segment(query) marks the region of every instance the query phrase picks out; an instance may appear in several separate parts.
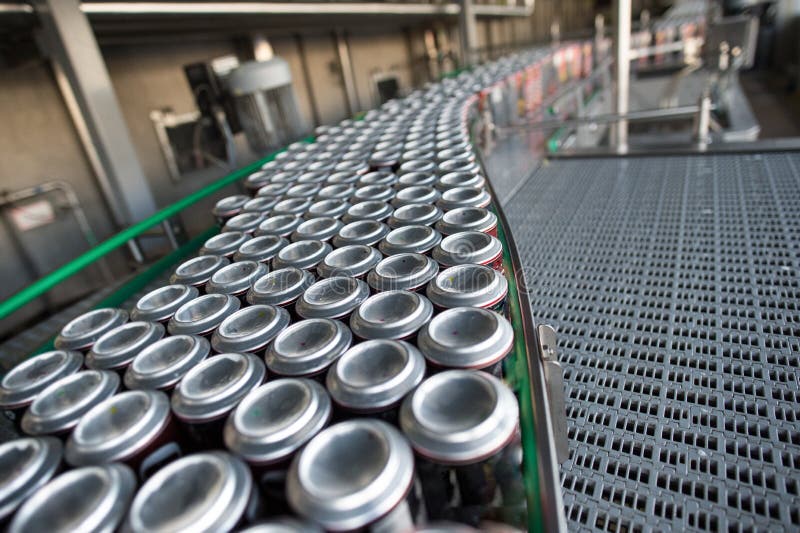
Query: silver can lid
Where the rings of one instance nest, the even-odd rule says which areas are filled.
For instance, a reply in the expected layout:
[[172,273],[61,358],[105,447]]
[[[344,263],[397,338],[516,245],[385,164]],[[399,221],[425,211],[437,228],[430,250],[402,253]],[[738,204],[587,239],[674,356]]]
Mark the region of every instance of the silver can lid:
[[68,322],[61,330],[54,342],[54,346],[60,350],[85,350],[91,347],[98,338],[108,331],[128,321],[129,315],[125,310],[114,308],[100,308],[83,314]]
[[228,453],[219,450],[188,455],[165,466],[148,479],[133,499],[124,529],[135,532],[154,531],[191,532],[213,532],[232,531],[247,511],[253,489],[252,475],[244,462]]
[[289,312],[280,307],[260,304],[248,306],[232,314],[223,321],[214,333],[211,340],[211,345],[217,353],[226,352],[255,352],[265,347],[277,334],[288,326],[290,322]]
[[361,175],[355,173],[342,171],[340,172],[334,172],[333,174],[329,175],[326,181],[327,183],[332,185],[339,184],[353,184],[359,181]]
[[273,519],[267,520],[244,529],[239,533],[323,533],[323,530],[314,524],[304,521],[289,517],[279,517]]
[[386,223],[393,229],[411,225],[431,226],[442,218],[443,211],[433,204],[408,204],[397,208]]
[[414,460],[412,450],[400,432],[385,422],[369,419],[360,419],[339,423],[320,432],[294,459],[288,473],[286,490],[289,503],[301,515],[331,530],[354,530],[374,522],[391,512],[406,496],[412,484],[414,473]]
[[260,224],[255,233],[256,236],[269,235],[274,235],[280,237],[288,237],[303,221],[303,219],[292,214],[277,214],[266,219]]
[[380,251],[388,256],[403,253],[425,253],[437,246],[441,242],[442,238],[439,232],[428,226],[418,225],[410,225],[395,229],[388,233],[384,239],[380,242],[379,247]]
[[403,341],[382,339],[365,341],[350,348],[328,371],[326,385],[334,401],[338,404],[353,411],[365,413],[386,410],[397,404],[423,380],[426,367],[424,358],[417,348],[411,344]]
[[141,350],[161,339],[165,333],[165,329],[162,324],[155,322],[136,321],[127,323],[108,332],[99,338],[85,358],[85,364],[87,368],[99,370],[114,370],[126,367]]
[[[272,174],[270,178],[270,183],[284,183],[291,184],[295,183],[301,174],[301,171],[288,171],[284,170]],[[286,163],[282,164],[285,168]]]
[[62,378],[45,388],[35,399],[23,416],[21,423],[22,430],[28,435],[53,435],[68,432],[77,424],[81,417],[95,405],[118,392],[120,387],[120,378],[116,372],[97,370],[85,370]]
[[413,186],[433,186],[438,182],[438,177],[435,172],[409,172],[404,174],[398,179],[397,186],[399,188],[403,188]]
[[417,346],[429,362],[440,367],[450,368],[479,369],[485,368],[503,359],[512,349],[514,337],[513,328],[507,319],[495,312],[485,309],[470,307],[460,307],[446,310],[436,316],[427,324],[423,326],[418,335]]
[[454,187],[444,191],[441,198],[437,201],[437,205],[445,211],[447,211],[461,207],[487,207],[491,202],[491,197],[487,191],[483,189],[472,187]]
[[441,308],[470,307],[491,308],[507,297],[508,283],[505,277],[494,269],[481,265],[465,264],[451,267],[441,272],[427,287],[426,294],[433,304]]
[[364,276],[378,264],[382,258],[381,253],[376,249],[370,246],[362,245],[347,245],[332,251],[325,258],[317,267],[317,271],[321,278],[327,278],[337,276],[354,277],[359,278]]
[[392,201],[392,205],[396,208],[406,205],[415,203],[422,204],[427,204],[436,202],[440,197],[439,191],[429,186],[411,186],[400,189],[395,197]]
[[256,198],[267,197],[275,198],[279,201],[291,185],[288,183],[268,183],[257,189]]
[[289,267],[276,270],[256,280],[246,297],[249,304],[284,305],[293,302],[309,287],[314,283],[315,279],[311,272],[293,267]]
[[263,170],[255,172],[251,174],[245,178],[244,185],[246,189],[251,190],[256,190],[265,184],[270,183],[272,177],[275,173],[271,170]]
[[236,215],[241,212],[244,206],[251,198],[247,195],[232,195],[218,200],[212,210],[212,214],[217,217],[222,218],[228,218]]
[[446,148],[439,151],[436,155],[437,160],[442,161],[472,162],[476,159],[471,147],[458,147],[456,148]]
[[170,418],[169,399],[164,392],[150,390],[126,391],[110,397],[91,408],[81,419],[74,429],[67,442],[65,450],[65,459],[71,466],[78,466],[123,461],[149,445],[163,430]]
[[244,212],[229,219],[222,228],[221,232],[240,232],[246,234],[251,234],[257,229],[259,225],[266,217],[265,213],[258,212]]
[[199,251],[199,255],[217,255],[227,257],[231,257],[243,243],[249,240],[251,236],[239,231],[227,231],[212,237],[206,241]]
[[306,218],[326,217],[341,218],[347,211],[351,205],[347,200],[339,199],[323,199],[315,202],[310,206],[306,214]]
[[452,266],[460,264],[488,264],[496,260],[502,253],[502,245],[498,239],[488,234],[477,231],[465,231],[445,237],[437,247],[432,250],[432,258],[444,266]]
[[182,284],[173,284],[158,288],[148,293],[139,299],[130,313],[130,319],[135,320],[161,322],[169,320],[180,306],[189,301],[199,296],[199,290],[195,287]]
[[392,148],[381,150],[373,152],[369,159],[369,165],[377,169],[386,169],[395,165],[396,165],[400,157],[400,152]]
[[414,292],[403,290],[381,292],[366,299],[352,314],[350,320],[350,328],[355,335],[363,339],[405,339],[413,335],[425,324],[430,321],[433,314],[433,306],[428,299]]
[[476,175],[481,173],[480,165],[476,161],[460,160],[448,160],[439,162],[437,167],[439,175],[444,175],[453,172],[466,172],[476,174]]
[[263,263],[252,261],[237,261],[221,268],[212,275],[205,288],[206,292],[210,294],[213,293],[237,295],[246,293],[252,286],[256,280],[268,273],[268,266]]
[[149,389],[164,390],[175,386],[190,369],[206,359],[210,352],[210,344],[208,340],[202,337],[191,335],[176,335],[166,337],[142,350],[134,359],[129,366],[124,376],[124,382],[127,389]]
[[320,318],[314,319],[302,320],[291,325],[282,331],[269,346],[266,351],[265,360],[270,371],[283,376],[310,376],[325,370],[350,347],[352,340],[352,335],[349,329],[340,321]]
[[390,229],[387,225],[381,222],[373,220],[359,220],[349,223],[342,227],[332,241],[333,245],[338,248],[350,245],[364,245],[371,246],[381,241],[389,233]]
[[240,301],[235,296],[224,294],[208,294],[199,297],[181,306],[169,322],[167,328],[171,335],[185,334],[190,335],[203,335],[212,331],[228,316],[240,308]]
[[360,220],[382,221],[391,216],[394,210],[393,207],[384,201],[378,200],[361,201],[351,206],[343,218],[344,223],[349,223]]
[[36,398],[38,394],[50,385],[64,377],[77,372],[83,364],[83,357],[79,352],[64,350],[55,350],[40,354],[23,361],[17,365],[4,376],[0,382],[0,407],[4,409],[15,409],[27,406]]
[[324,258],[332,249],[329,244],[318,240],[302,240],[290,244],[282,249],[273,260],[273,268],[276,270],[288,267],[293,267],[303,269],[311,269],[321,262]]
[[[433,143],[423,143],[413,142],[404,144],[404,151],[400,159],[404,162],[411,162],[420,163],[426,161],[431,161],[435,158],[435,154],[432,149],[433,147]],[[401,164],[400,172],[402,172],[402,166]]]
[[312,198],[288,198],[278,202],[273,208],[272,212],[276,215],[285,214],[299,216],[303,215],[308,209],[312,203]]
[[368,285],[379,292],[393,290],[415,290],[423,286],[436,276],[439,270],[438,264],[430,258],[421,254],[413,253],[401,253],[382,259],[367,276]]
[[344,223],[333,217],[315,217],[307,220],[298,226],[291,236],[290,239],[294,242],[305,240],[327,241],[337,234]]
[[172,410],[181,420],[191,423],[198,423],[216,419],[226,415],[251,391],[263,383],[266,378],[265,364],[257,357],[251,354],[227,353],[208,358],[190,370],[179,383],[172,395]]
[[358,181],[358,186],[375,185],[394,185],[397,181],[399,177],[392,172],[385,170],[375,171],[364,174]]
[[357,160],[345,160],[340,162],[335,165],[334,170],[338,172],[353,172],[351,173],[362,175],[368,172],[369,168],[368,164],[366,162]]
[[247,241],[241,245],[233,257],[233,261],[253,261],[266,263],[276,256],[280,250],[288,244],[287,239],[274,235],[261,235]]
[[356,190],[353,198],[355,202],[366,201],[379,201],[386,202],[394,198],[396,193],[392,186],[388,185],[374,184],[376,185],[365,185],[360,187]]
[[481,189],[485,187],[486,179],[481,175],[468,172],[454,172],[445,174],[439,178],[436,187],[441,190],[445,190],[457,187],[471,187]]
[[350,183],[335,183],[322,188],[317,195],[319,199],[340,199],[349,200],[355,192],[355,186]]
[[37,491],[20,509],[15,516],[9,530],[14,533],[39,532],[45,523],[49,531],[115,531],[122,521],[136,490],[136,476],[132,470],[124,464],[115,463],[106,465],[89,466],[65,472]]
[[58,469],[62,458],[62,442],[55,437],[38,437],[36,438],[20,438],[0,444],[0,519],[7,518],[38,489],[49,481]]
[[518,425],[519,411],[517,400],[510,388],[497,378],[487,373],[462,370],[451,370],[439,373],[423,381],[403,402],[400,412],[400,426],[417,453],[435,462],[447,464],[469,464],[481,461],[497,453],[512,439]]
[[177,267],[169,280],[171,284],[183,284],[197,287],[205,284],[217,270],[230,263],[229,259],[223,256],[211,255],[200,255],[184,262]]
[[299,378],[288,378],[273,381],[259,387],[246,396],[227,420],[224,431],[224,440],[227,448],[250,464],[263,465],[282,461],[289,457],[326,426],[331,417],[331,401],[324,387],[312,380]]
[[315,196],[322,187],[316,183],[299,183],[292,186],[286,191],[285,196],[292,198],[310,198]]
[[461,207],[446,212],[435,226],[437,230],[445,236],[451,235],[465,231],[474,231],[487,232],[496,227],[498,222],[497,216],[486,208],[476,207]]
[[[410,173],[424,173],[435,172],[436,168],[435,162],[430,159],[410,159],[401,164],[397,173],[401,176]],[[434,154],[430,153],[431,157]]]
[[340,318],[348,315],[369,296],[369,288],[365,282],[353,278],[341,276],[335,276],[318,281],[308,288],[298,300],[296,306],[296,313],[304,318]]
[[278,198],[274,197],[263,196],[250,199],[242,208],[242,212],[247,213],[260,213],[266,216],[272,209],[279,200]]

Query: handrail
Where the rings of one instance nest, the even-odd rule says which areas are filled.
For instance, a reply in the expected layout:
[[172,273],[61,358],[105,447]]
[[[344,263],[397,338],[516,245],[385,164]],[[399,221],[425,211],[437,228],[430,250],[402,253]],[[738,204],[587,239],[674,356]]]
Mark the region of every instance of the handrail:
[[285,148],[272,153],[261,159],[231,173],[203,188],[162,209],[149,217],[126,228],[69,262],[31,284],[0,303],[0,320],[5,318],[96,261],[157,225],[178,214],[185,209],[225,187],[239,181],[260,168],[264,164],[274,159],[276,155],[284,151]]

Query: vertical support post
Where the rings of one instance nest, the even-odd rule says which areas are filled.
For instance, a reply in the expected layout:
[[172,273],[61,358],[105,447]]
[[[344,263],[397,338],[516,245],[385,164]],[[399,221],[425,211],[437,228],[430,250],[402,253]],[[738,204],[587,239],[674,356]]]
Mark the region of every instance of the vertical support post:
[[35,0],[33,3],[41,23],[40,42],[53,63],[58,84],[102,191],[117,225],[124,226],[145,218],[155,212],[156,206],[150,187],[134,148],[101,53],[85,14],[81,11],[79,0]]
[[478,47],[476,17],[472,0],[461,0],[461,10],[459,16],[459,28],[460,34],[461,54],[463,65],[471,65],[474,61],[474,52]]
[[304,88],[305,88],[311,109],[313,124],[314,128],[322,124],[317,103],[312,88],[310,70],[308,64],[304,41],[300,34],[295,34],[294,37],[300,60],[304,81]]
[[343,79],[349,113],[350,116],[354,115],[360,108],[359,102],[348,44],[345,36],[342,32],[337,30],[334,34],[335,41],[341,73]]
[[[616,22],[615,51],[616,73],[616,113],[621,116],[627,115],[629,108],[630,56],[632,0],[615,0]],[[616,143],[617,151],[621,153],[627,152],[628,146],[628,121],[620,118],[616,125]]]

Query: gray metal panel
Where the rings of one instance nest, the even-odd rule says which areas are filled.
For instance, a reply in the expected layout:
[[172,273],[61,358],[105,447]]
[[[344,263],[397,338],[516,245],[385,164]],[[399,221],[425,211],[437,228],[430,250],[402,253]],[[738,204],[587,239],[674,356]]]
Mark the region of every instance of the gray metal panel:
[[560,360],[565,370],[570,458],[561,466],[564,501],[570,530],[744,530],[797,531],[800,524],[800,152],[789,153],[556,160],[542,166],[505,206],[529,279],[534,317],[539,324],[553,324],[558,332]]

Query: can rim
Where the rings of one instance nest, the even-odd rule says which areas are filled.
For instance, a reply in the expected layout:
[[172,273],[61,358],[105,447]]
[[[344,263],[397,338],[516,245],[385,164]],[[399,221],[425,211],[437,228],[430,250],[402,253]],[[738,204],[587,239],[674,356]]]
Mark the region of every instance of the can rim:
[[433,305],[427,298],[415,292],[404,290],[392,290],[381,292],[366,299],[353,313],[350,318],[350,328],[355,335],[363,339],[390,339],[399,340],[404,339],[414,334],[425,324],[430,321],[433,315]]
[[169,280],[173,284],[184,284],[197,287],[197,286],[204,285],[215,271],[230,263],[229,259],[223,256],[207,254],[201,254],[178,265]]
[[295,307],[297,314],[304,318],[339,318],[349,314],[369,296],[369,289],[366,283],[354,278],[342,276],[333,276],[318,281],[308,287],[298,300]]
[[279,251],[272,261],[273,269],[277,270],[288,267],[294,267],[302,269],[310,269],[316,266],[332,249],[331,245],[320,240],[306,239],[291,243]]
[[469,263],[480,264],[487,264],[492,262],[502,255],[502,245],[497,238],[479,231],[470,230],[457,233],[443,238],[437,247],[432,250],[432,258],[444,266],[452,266]]
[[336,276],[355,277],[361,277],[366,274],[379,263],[383,256],[379,251],[373,247],[365,245],[346,245],[338,248],[330,252],[317,267],[317,271],[321,278],[327,278]]
[[0,382],[0,407],[7,409],[14,409],[28,405],[34,401],[38,394],[51,384],[78,371],[83,364],[84,358],[80,352],[67,350],[52,350],[35,356],[22,362],[9,371]]
[[314,283],[315,279],[311,272],[294,267],[286,267],[281,269],[277,269],[263,276],[256,281],[248,292],[246,298],[251,305],[261,304],[274,305],[285,305],[294,301],[309,287]]
[[[226,316],[239,309],[240,301],[235,297],[228,294],[213,293],[200,296],[186,303],[180,307],[169,321],[167,328],[171,335],[186,334],[193,334],[202,335],[214,330]],[[200,317],[196,314],[198,307],[203,313]],[[201,309],[205,306],[205,310]]]
[[442,240],[441,234],[437,231],[429,226],[415,224],[401,227],[390,231],[378,245],[380,251],[387,256],[396,254],[409,252],[418,253],[424,253],[438,246]]
[[258,304],[244,307],[233,313],[222,321],[212,336],[211,344],[216,352],[255,352],[265,347],[281,331],[290,324],[289,312],[282,308],[270,305]]
[[139,299],[130,313],[130,318],[133,320],[162,322],[161,321],[168,320],[181,305],[199,296],[199,290],[195,287],[183,284],[170,284],[156,289],[147,293]]
[[107,332],[96,341],[91,350],[86,356],[84,362],[88,368],[100,370],[107,369],[109,370],[127,366],[141,350],[161,339],[165,334],[165,329],[163,325],[157,322],[134,321],[119,326]]
[[[210,344],[208,340],[202,337],[194,335],[175,335],[166,337],[142,350],[133,360],[127,369],[124,378],[124,384],[129,389],[166,389],[178,383],[189,370],[204,360],[210,353]],[[154,365],[150,369],[146,368],[149,359],[158,359],[166,351],[175,353],[176,345],[181,350],[177,356],[167,360],[167,364],[158,369]],[[144,364],[145,368],[141,368]]]
[[341,321],[324,318],[312,318],[296,322],[283,330],[268,347],[265,353],[265,361],[269,370],[279,375],[300,377],[313,375],[327,368],[350,347],[352,340],[352,333]]
[[15,473],[5,486],[0,486],[0,518],[8,517],[27,499],[50,480],[58,469],[61,463],[63,448],[61,441],[53,437],[23,437],[0,444],[0,456],[11,454],[18,455],[27,453],[26,461],[22,464],[19,459],[8,462],[15,465]]
[[274,235],[281,237],[287,237],[302,223],[303,219],[294,214],[284,213],[273,215],[264,219],[259,225],[255,232],[255,236]]
[[233,257],[234,262],[243,261],[254,261],[267,263],[270,260],[284,247],[289,243],[287,239],[273,234],[267,234],[255,237],[243,243],[236,252]]
[[[370,286],[377,291],[396,290],[404,289],[409,290],[417,289],[423,286],[436,276],[439,271],[439,265],[429,257],[418,253],[411,253],[405,252],[386,257],[367,275],[367,281]],[[412,262],[421,267],[410,271],[406,270],[400,275],[396,275],[398,271],[394,265],[407,266]],[[390,277],[392,273],[396,274]]]
[[82,350],[88,348],[101,336],[106,332],[128,321],[129,316],[127,311],[115,308],[100,308],[82,314],[68,322],[61,330],[54,342],[55,348],[63,350]]
[[[468,306],[486,308],[494,306],[508,295],[508,282],[506,278],[494,269],[482,265],[470,264],[463,264],[447,268],[439,273],[427,286],[426,294],[433,304],[442,308],[448,308]],[[463,279],[466,275],[469,279],[470,290],[456,286],[459,278]]]
[[374,220],[358,220],[348,223],[340,229],[338,234],[333,239],[333,245],[338,248],[346,246],[359,244],[371,246],[376,243],[382,240],[391,230],[385,223]]

